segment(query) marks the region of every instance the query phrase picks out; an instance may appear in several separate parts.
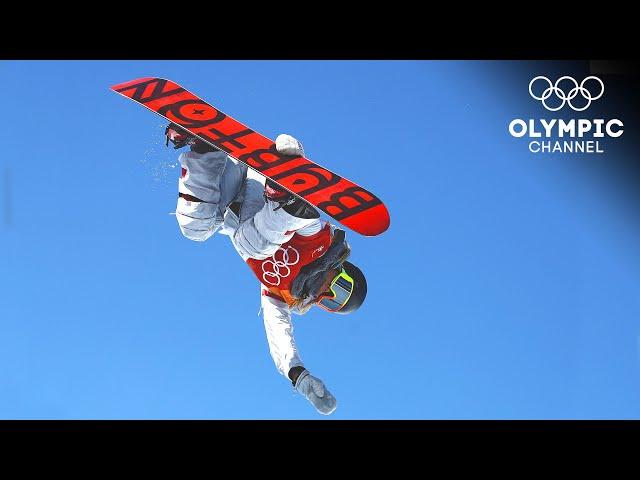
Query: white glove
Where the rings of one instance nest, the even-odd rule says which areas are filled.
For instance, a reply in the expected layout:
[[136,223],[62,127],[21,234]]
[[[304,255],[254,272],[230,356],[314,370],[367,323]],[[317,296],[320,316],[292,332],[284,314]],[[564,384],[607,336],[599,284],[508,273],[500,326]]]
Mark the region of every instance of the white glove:
[[304,156],[304,152],[302,144],[298,140],[291,136],[287,134],[279,134],[275,142],[277,151],[282,154],[289,155]]
[[324,415],[330,415],[336,408],[337,402],[335,398],[325,386],[321,380],[313,376],[306,370],[299,375],[295,385],[295,389],[309,400],[314,406],[318,412]]

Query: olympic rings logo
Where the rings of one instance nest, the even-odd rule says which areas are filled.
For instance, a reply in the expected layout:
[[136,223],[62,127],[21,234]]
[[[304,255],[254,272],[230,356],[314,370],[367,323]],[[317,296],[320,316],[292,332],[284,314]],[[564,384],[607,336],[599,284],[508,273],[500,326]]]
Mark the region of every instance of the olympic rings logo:
[[[262,263],[263,280],[270,285],[277,286],[281,284],[281,279],[289,276],[291,272],[290,267],[297,264],[300,259],[299,251],[289,245],[286,249],[278,248],[272,257]],[[282,254],[282,259],[278,260],[276,257],[280,251]],[[293,255],[290,254],[295,254],[295,261],[293,261]]]
[[[604,92],[604,84],[598,77],[592,76],[586,77],[580,84],[573,78],[569,76],[562,76],[553,84],[546,76],[537,76],[530,81],[529,88],[529,92],[533,99],[542,101],[543,106],[550,111],[557,111],[563,108],[567,104],[575,111],[585,111],[591,104],[591,102],[601,98]],[[596,80],[600,86],[599,93],[594,97],[590,90],[585,87],[585,83],[590,80]],[[538,81],[545,81],[548,85],[539,97],[533,93],[533,85]],[[554,95],[563,102],[558,107],[550,107],[545,101]],[[559,87],[560,82],[570,80],[574,86],[567,93]],[[579,95],[587,101],[586,105],[582,107],[577,107],[571,102]]]

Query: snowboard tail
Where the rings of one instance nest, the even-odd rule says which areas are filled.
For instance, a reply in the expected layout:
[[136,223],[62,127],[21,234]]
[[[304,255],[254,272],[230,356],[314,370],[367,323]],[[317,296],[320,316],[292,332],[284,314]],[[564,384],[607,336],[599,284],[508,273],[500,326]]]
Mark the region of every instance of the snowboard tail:
[[226,152],[231,156],[279,184],[284,188],[321,210],[345,226],[365,236],[374,236],[386,231],[390,223],[388,211],[379,198],[362,187],[322,167],[302,156],[283,155],[277,151],[274,142],[225,114],[177,84],[166,79],[149,77],[138,79],[112,86],[112,90],[139,103],[188,131],[202,140]]

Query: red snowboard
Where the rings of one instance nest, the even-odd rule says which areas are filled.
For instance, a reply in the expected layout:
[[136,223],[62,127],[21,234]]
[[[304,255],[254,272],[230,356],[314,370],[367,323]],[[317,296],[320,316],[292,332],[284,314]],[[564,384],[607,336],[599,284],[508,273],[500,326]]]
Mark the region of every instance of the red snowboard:
[[175,83],[162,78],[142,78],[112,86],[112,90],[141,104],[172,122],[181,126],[204,141],[226,152],[231,156],[271,179],[344,225],[361,234],[368,236],[378,235],[389,227],[390,219],[387,209],[380,199],[360,186],[318,165],[304,157],[284,155],[277,152],[274,142],[249,128],[215,108]]

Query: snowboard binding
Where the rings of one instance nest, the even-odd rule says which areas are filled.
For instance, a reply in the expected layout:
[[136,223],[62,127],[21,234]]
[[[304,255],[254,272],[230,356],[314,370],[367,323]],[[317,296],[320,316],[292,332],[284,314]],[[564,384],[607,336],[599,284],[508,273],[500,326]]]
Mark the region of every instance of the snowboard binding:
[[277,203],[279,205],[273,210],[276,211],[281,208],[286,212],[296,217],[309,219],[314,218],[319,218],[319,214],[316,209],[307,204],[307,203],[281,187],[280,185],[268,178],[267,178],[265,182],[264,196],[265,200],[270,200]]
[[179,149],[185,146],[190,146],[191,150],[200,153],[204,153],[214,151],[218,150],[217,149],[202,141],[178,125],[171,123],[165,128],[165,135],[166,139],[165,144],[168,148],[169,141],[174,145],[174,149]]
[[265,198],[273,201],[278,203],[282,206],[293,203],[295,200],[295,196],[283,188],[275,182],[267,178],[265,182],[265,186],[264,193]]
[[178,149],[183,147],[187,145],[191,145],[195,143],[196,138],[190,135],[188,132],[177,125],[172,123],[170,123],[165,130],[165,134],[166,140],[165,145],[168,147],[169,142],[173,143],[174,149]]

